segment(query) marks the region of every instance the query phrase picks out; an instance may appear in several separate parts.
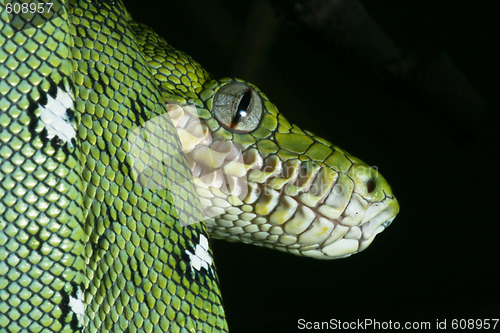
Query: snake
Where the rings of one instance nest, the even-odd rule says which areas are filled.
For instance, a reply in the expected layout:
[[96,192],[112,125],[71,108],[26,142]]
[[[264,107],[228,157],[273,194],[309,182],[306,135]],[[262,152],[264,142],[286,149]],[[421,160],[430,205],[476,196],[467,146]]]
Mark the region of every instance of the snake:
[[342,258],[364,250],[394,219],[400,208],[386,180],[372,167],[333,144],[287,121],[265,94],[254,85],[238,78],[214,78],[194,59],[170,45],[146,25],[135,22],[121,1],[103,0],[52,1],[50,5],[44,2],[19,3],[4,1],[0,10],[0,332],[227,332],[228,328],[210,242],[214,238],[253,244],[301,256],[322,259]]

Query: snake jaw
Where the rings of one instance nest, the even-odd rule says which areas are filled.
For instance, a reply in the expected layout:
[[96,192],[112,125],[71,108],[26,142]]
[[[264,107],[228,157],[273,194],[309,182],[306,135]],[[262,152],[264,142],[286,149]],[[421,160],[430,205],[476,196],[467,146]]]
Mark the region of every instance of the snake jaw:
[[368,247],[377,235],[386,229],[392,222],[395,218],[399,210],[399,207],[394,207],[398,204],[391,200],[391,201],[385,210],[371,220],[366,222],[363,226],[363,237],[359,241],[359,248],[358,252],[362,251]]
[[[343,186],[349,188],[345,191],[349,199],[345,206],[341,205],[344,209],[339,217],[330,214],[331,220],[335,225],[348,229],[342,238],[332,237],[335,241],[329,240],[325,241],[320,247],[321,254],[315,252],[314,257],[321,259],[330,259],[346,257],[362,251],[368,247],[377,235],[390,225],[399,211],[399,205],[385,179],[379,174],[377,169],[370,167],[358,159],[348,155],[353,164],[345,174]],[[325,200],[319,210],[323,212],[330,212],[332,207],[339,206],[338,194],[332,190]],[[348,190],[352,186],[352,192]]]
[[[299,254],[320,259],[332,259],[343,258],[362,251],[368,247],[374,239],[376,235],[383,231],[393,221],[399,210],[399,205],[394,197],[385,195],[383,199],[376,201],[377,193],[371,195],[366,195],[366,191],[362,191],[354,186],[353,192],[348,192],[347,203],[339,205],[346,208],[338,215],[339,198],[342,193],[336,192],[334,184],[324,200],[316,207],[312,208],[317,216],[299,235],[297,241],[301,245]],[[387,184],[384,179],[380,179],[377,186],[385,188]],[[290,221],[285,224],[286,231]]]

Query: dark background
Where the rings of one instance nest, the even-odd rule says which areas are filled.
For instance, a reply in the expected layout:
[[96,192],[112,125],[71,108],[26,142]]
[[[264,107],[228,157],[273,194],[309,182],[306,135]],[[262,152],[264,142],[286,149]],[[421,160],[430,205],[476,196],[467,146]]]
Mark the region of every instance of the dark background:
[[234,332],[296,332],[298,318],[314,321],[371,319],[399,321],[429,321],[434,324],[437,319],[500,318],[499,244],[500,230],[499,208],[498,120],[492,116],[498,113],[500,42],[499,1],[411,0],[361,1],[370,16],[398,47],[408,52],[440,52],[445,54],[488,104],[487,108],[466,110],[465,115],[439,109],[428,102],[420,103],[419,95],[402,93],[386,84],[356,60],[333,57],[299,37],[273,14],[265,1],[218,1],[172,0],[167,4],[157,1],[135,1],[127,5],[136,20],[150,25],[171,44],[192,56],[216,77],[232,76],[241,77],[258,85],[289,120],[331,141],[372,165],[376,165],[391,185],[401,205],[401,212],[391,226],[377,238],[367,250],[350,258],[332,261],[317,261],[247,245],[214,241],[213,245],[230,329]]

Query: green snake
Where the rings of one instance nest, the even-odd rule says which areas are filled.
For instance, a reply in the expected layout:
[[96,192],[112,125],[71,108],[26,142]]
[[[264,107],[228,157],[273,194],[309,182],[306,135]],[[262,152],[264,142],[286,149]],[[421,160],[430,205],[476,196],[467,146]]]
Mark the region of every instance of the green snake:
[[303,256],[325,259],[345,257],[365,249],[379,232],[390,224],[400,209],[386,181],[376,170],[327,141],[288,122],[257,87],[240,79],[214,79],[193,59],[172,47],[145,25],[135,23],[120,1],[54,1],[50,14],[45,6],[36,14],[8,12],[5,0],[0,10],[0,332],[138,332],[228,332],[219,286],[208,237],[254,244]]

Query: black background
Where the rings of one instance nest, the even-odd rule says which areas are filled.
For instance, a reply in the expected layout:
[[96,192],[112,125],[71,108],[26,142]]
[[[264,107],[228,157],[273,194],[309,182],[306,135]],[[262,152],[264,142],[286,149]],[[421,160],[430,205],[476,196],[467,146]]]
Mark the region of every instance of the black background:
[[[266,3],[254,1],[136,1],[127,5],[136,20],[150,25],[172,45],[192,56],[216,77],[234,76],[243,78],[258,85],[290,121],[327,139],[372,165],[376,165],[391,185],[401,205],[400,213],[392,225],[364,252],[346,259],[331,261],[317,261],[247,245],[214,241],[213,245],[230,329],[234,332],[297,332],[297,321],[301,318],[311,321],[327,321],[333,318],[344,321],[369,318],[381,321],[428,321],[434,324],[439,319],[500,318],[499,243],[500,231],[499,206],[498,121],[493,118],[498,112],[500,30],[498,1],[412,0],[362,1],[367,11],[399,48],[411,51],[444,52],[488,103],[488,109],[465,120],[465,127],[457,127],[452,115],[447,119],[436,115],[415,101],[384,86],[373,76],[349,62],[336,61],[302,40],[278,20],[260,19]],[[255,39],[263,43],[252,44]]]

